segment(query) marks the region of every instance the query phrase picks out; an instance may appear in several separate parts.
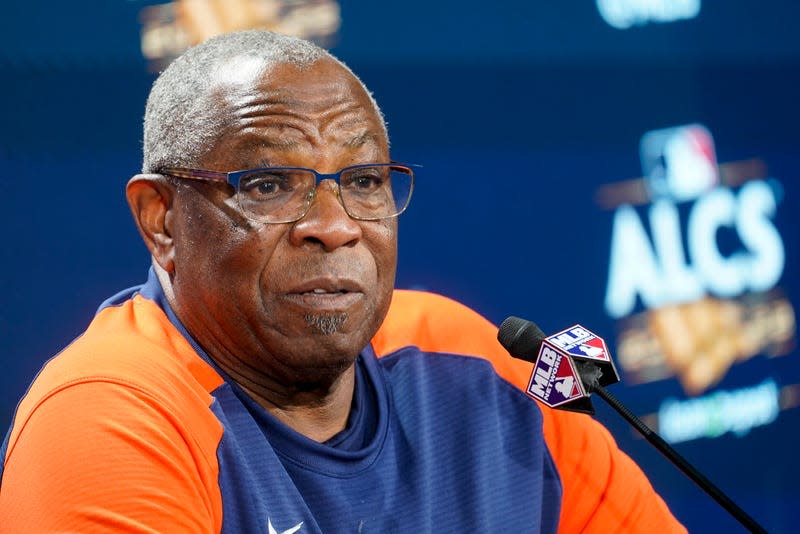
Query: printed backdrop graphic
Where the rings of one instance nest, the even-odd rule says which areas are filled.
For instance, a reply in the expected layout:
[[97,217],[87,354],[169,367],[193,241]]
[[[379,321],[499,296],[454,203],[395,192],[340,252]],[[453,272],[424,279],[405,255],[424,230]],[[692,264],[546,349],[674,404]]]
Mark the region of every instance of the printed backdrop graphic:
[[[402,3],[281,0],[192,1],[90,0],[81,3],[9,0],[0,7],[0,114],[0,193],[4,199],[0,326],[0,426],[10,425],[16,403],[42,364],[78,335],[106,296],[143,281],[150,261],[127,211],[123,187],[141,163],[141,119],[147,92],[157,70],[182,49],[208,35],[231,28],[270,27],[316,39],[352,67],[374,93],[390,126],[394,159],[421,165],[411,206],[401,217],[398,286],[433,290],[465,302],[498,324],[510,314],[534,320],[550,335],[579,322],[605,339],[622,381],[608,388],[771,532],[792,533],[800,522],[800,466],[795,452],[800,439],[800,350],[797,345],[800,258],[800,109],[796,96],[800,81],[799,3],[788,0],[709,2],[678,0],[623,0],[588,2],[407,1]],[[594,398],[596,416],[646,472],[676,514],[694,532],[739,532],[738,524],[639,437],[612,411]],[[566,373],[553,381],[561,397],[577,394]]]

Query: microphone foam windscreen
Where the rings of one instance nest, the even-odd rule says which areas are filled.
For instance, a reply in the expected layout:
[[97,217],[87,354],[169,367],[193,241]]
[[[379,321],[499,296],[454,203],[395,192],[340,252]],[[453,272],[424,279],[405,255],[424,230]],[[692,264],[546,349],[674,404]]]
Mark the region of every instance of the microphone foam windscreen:
[[535,361],[537,356],[542,342],[546,336],[538,326],[534,323],[517,317],[511,316],[503,321],[498,332],[498,340],[512,355],[530,361]]

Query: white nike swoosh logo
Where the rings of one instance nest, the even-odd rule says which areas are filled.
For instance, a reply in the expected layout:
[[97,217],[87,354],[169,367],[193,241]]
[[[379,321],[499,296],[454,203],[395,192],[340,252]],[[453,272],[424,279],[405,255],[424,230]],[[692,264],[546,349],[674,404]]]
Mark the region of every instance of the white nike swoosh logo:
[[278,532],[271,523],[271,519],[268,517],[268,534],[293,534],[298,531],[299,531],[303,524],[303,521],[292,527],[279,533]]

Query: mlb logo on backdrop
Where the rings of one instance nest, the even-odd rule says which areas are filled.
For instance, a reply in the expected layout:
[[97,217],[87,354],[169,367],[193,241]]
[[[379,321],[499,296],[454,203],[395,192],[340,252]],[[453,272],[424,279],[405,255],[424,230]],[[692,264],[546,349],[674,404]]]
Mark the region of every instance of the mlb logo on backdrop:
[[640,141],[640,157],[646,185],[652,198],[669,197],[677,201],[686,201],[694,199],[719,184],[719,175],[713,139],[710,132],[699,123],[651,131],[646,133]]

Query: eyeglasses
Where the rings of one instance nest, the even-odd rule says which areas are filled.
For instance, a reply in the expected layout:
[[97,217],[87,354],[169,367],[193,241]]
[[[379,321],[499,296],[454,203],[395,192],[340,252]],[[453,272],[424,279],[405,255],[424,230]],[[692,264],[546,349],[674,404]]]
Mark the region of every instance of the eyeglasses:
[[347,214],[354,219],[371,221],[395,217],[401,214],[408,206],[414,185],[414,172],[409,166],[393,163],[348,166],[333,174],[322,174],[312,169],[293,167],[272,167],[226,172],[180,168],[165,168],[158,173],[177,178],[229,184],[235,191],[235,198],[242,213],[253,221],[269,223],[289,223],[298,221],[308,213],[316,194],[316,189],[321,180],[336,180],[338,196]]

